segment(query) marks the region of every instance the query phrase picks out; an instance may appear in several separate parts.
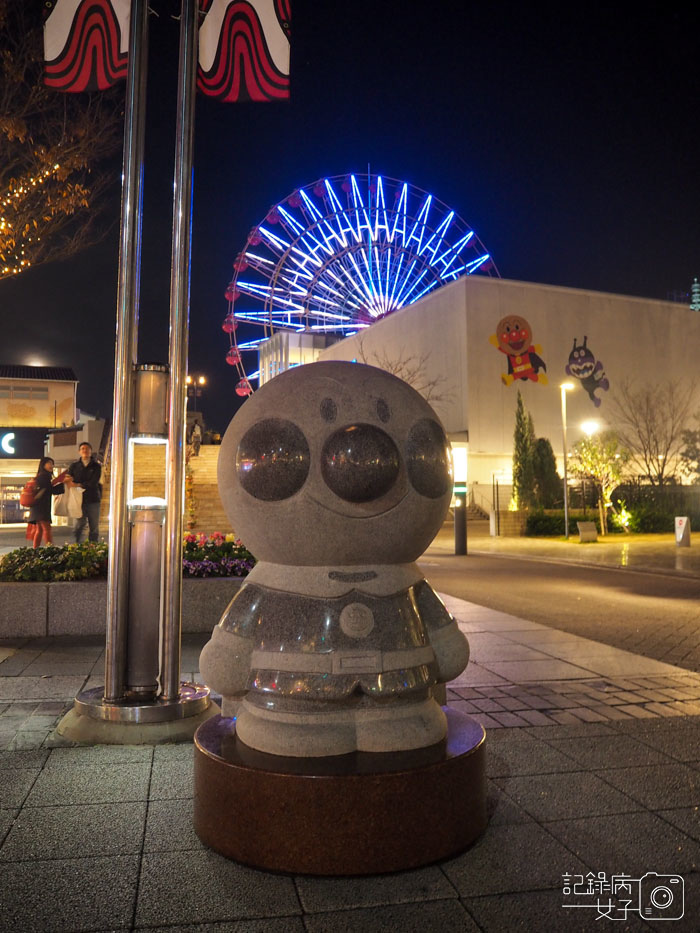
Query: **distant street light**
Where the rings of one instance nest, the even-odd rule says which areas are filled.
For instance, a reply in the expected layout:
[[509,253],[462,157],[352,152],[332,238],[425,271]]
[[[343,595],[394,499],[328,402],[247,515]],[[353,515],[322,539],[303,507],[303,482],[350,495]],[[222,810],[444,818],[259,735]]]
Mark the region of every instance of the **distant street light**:
[[193,398],[193,411],[197,413],[197,398],[202,396],[202,390],[206,383],[206,377],[203,375],[187,375],[186,379],[187,391],[187,396]]
[[566,382],[560,385],[561,393],[561,403],[563,442],[564,488],[564,504],[565,526],[565,538],[569,539],[569,520],[568,497],[568,478],[567,455],[566,411],[566,392],[574,389],[574,383]]

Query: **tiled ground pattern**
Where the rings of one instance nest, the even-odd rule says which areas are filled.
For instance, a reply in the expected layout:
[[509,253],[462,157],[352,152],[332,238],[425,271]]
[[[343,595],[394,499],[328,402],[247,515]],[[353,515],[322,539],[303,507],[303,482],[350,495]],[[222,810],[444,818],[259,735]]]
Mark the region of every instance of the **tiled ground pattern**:
[[[489,735],[490,828],[470,850],[436,865],[404,873],[358,879],[292,877],[257,871],[225,860],[202,846],[191,828],[192,749],[188,746],[53,748],[0,751],[0,931],[214,930],[229,931],[411,931],[602,930],[593,908],[570,915],[563,907],[562,874],[625,873],[637,878],[650,871],[684,877],[686,918],[673,923],[672,931],[696,930],[700,895],[700,717],[683,717],[493,730]],[[635,915],[612,926],[612,931],[650,928]],[[44,715],[39,704],[28,718]]]
[[[467,852],[420,870],[365,878],[316,878],[265,873],[223,859],[201,845],[192,828],[192,750],[189,745],[130,747],[67,747],[52,735],[53,727],[74,693],[101,676],[102,644],[93,638],[4,643],[0,664],[0,931],[76,933],[118,930],[245,933],[451,931],[611,931],[659,929],[632,912],[624,921],[598,920],[595,908],[566,910],[561,876],[624,873],[637,880],[651,872],[680,875],[684,881],[685,916],[667,928],[695,933],[700,912],[700,715],[698,677],[681,672],[667,676],[601,677],[512,684],[483,667],[451,685],[449,701],[488,726],[489,828]],[[521,655],[523,638],[541,638],[540,627],[512,628],[512,619],[490,617],[499,651],[508,634]],[[195,670],[202,640],[188,638],[183,649],[183,677]],[[477,610],[462,614],[471,630],[489,621]],[[486,665],[491,646],[483,636],[479,649]],[[526,646],[524,665],[532,663],[532,647]],[[552,656],[552,671],[564,662]]]

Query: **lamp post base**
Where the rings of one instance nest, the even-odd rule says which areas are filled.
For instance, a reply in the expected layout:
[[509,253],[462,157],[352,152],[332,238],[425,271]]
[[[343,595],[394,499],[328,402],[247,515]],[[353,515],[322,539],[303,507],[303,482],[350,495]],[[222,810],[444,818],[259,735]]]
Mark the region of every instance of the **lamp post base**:
[[73,708],[63,717],[56,730],[57,734],[68,741],[93,744],[157,744],[169,742],[190,741],[198,727],[208,719],[219,714],[219,707],[211,701],[208,688],[201,685],[182,682],[178,697],[171,701],[159,699],[148,701],[138,698],[116,702],[105,702],[103,698],[104,688],[100,687],[83,692],[76,697]]

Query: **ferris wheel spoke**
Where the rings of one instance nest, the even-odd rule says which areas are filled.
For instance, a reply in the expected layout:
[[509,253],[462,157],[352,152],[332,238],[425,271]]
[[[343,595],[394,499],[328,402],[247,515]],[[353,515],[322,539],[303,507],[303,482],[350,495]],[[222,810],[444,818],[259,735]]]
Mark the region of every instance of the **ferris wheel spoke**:
[[350,242],[344,234],[350,234],[354,243],[359,244],[361,241],[361,237],[356,231],[342,204],[339,200],[329,181],[325,180],[326,188],[337,225],[339,234],[346,243]]
[[290,248],[291,244],[283,239],[278,237],[266,228],[261,225],[258,229],[260,234],[269,242],[269,244],[279,251],[284,252]]
[[401,192],[396,210],[396,214],[390,240],[391,242],[396,238],[397,229],[400,233],[402,241],[405,241],[407,220],[407,209],[408,185],[404,183]]
[[418,285],[423,279],[427,273],[427,269],[424,269],[418,276],[414,278],[407,276],[402,290],[397,297],[397,302],[401,306],[408,303],[413,300],[411,297]]
[[471,239],[471,234],[468,234],[446,250],[438,257],[433,261],[433,265],[436,269],[440,268],[439,277],[444,278],[450,273],[451,268],[456,268],[455,264],[459,262],[459,255],[462,249],[468,244]]
[[[370,244],[373,238],[373,230],[358,187],[356,178],[352,174],[351,180],[353,203],[355,214],[357,235],[358,243],[362,238],[362,230],[366,230]],[[361,222],[364,217],[364,223]]]
[[375,217],[374,236],[375,240],[379,240],[379,230],[384,231],[387,240],[390,240],[389,222],[387,215],[382,177],[378,175],[377,182],[377,191],[375,211]]
[[[429,254],[431,264],[434,262],[436,254],[440,248],[454,216],[454,212],[452,210],[446,217],[430,238],[419,251],[419,255]],[[436,240],[435,246],[430,250],[433,240]],[[473,236],[473,231],[470,232],[466,240]]]
[[391,295],[389,299],[389,306],[393,309],[399,306],[395,301],[395,292],[401,276],[401,269],[405,258],[405,254],[401,252],[396,270],[393,276],[393,282]]
[[413,240],[417,243],[415,252],[420,256],[422,241],[432,200],[432,196],[428,195],[418,215],[408,238],[403,244],[404,248],[408,248]]

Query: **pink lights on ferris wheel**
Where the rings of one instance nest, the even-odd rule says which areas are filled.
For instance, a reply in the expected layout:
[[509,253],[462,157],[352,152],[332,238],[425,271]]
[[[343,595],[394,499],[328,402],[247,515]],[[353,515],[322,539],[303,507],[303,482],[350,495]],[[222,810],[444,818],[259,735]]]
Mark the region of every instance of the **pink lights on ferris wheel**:
[[[251,230],[244,248],[234,262],[234,276],[225,294],[230,308],[222,326],[237,354],[227,355],[227,362],[238,367],[241,378],[235,390],[240,395],[250,394],[252,374],[247,375],[240,353],[254,349],[277,329],[350,335],[396,310],[416,301],[440,285],[474,273],[499,276],[495,264],[474,231],[455,212],[433,196],[409,184],[377,175],[349,175],[324,178],[298,189],[268,211],[262,223]],[[264,331],[261,337],[243,344],[236,339],[236,323],[256,325]]]

